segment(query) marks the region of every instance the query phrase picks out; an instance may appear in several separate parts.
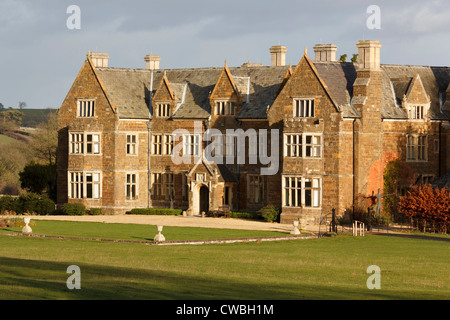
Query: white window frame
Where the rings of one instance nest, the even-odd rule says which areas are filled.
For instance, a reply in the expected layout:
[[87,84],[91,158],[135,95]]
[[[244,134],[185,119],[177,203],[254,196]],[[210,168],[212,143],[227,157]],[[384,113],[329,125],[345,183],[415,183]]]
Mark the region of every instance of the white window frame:
[[129,172],[125,174],[125,197],[127,201],[133,201],[138,199],[139,191],[139,174],[135,172]]
[[[101,154],[101,134],[99,133],[94,133],[88,132],[86,133],[85,134],[85,146],[86,144],[85,153],[87,155],[97,155]],[[90,142],[88,139],[89,136],[92,136],[92,140]],[[91,150],[89,153],[89,146],[91,146]]]
[[172,155],[173,151],[173,135],[169,134],[164,134],[163,137],[163,148],[162,153],[165,155]]
[[410,134],[406,136],[406,162],[424,162],[428,161],[428,136],[419,134]]
[[217,100],[219,101],[215,101],[215,114],[217,115],[224,116],[235,115],[235,103],[229,100]]
[[[84,173],[85,179],[85,184],[86,196],[85,194],[86,199],[100,199],[101,197],[101,172],[86,172]],[[89,196],[89,185],[92,185],[91,190],[91,196]],[[88,177],[92,177],[92,181],[89,181]]]
[[138,135],[136,134],[126,134],[126,154],[129,155],[137,155],[138,153]]
[[82,132],[70,132],[69,135],[69,154],[84,154],[84,133]]
[[253,175],[249,174],[247,180],[247,198],[249,203],[255,203],[259,204],[263,203],[265,191],[264,193],[264,177],[260,175]]
[[96,103],[95,99],[78,99],[77,102],[77,117],[80,118],[88,118],[95,117],[95,101]]
[[407,106],[408,114],[408,118],[412,120],[425,120],[427,117],[428,112],[429,108],[429,104],[412,104]]
[[202,139],[201,141],[201,136],[197,134],[190,134],[188,135],[183,135],[183,155],[188,156],[200,156],[201,149],[201,145]]
[[[303,135],[304,139],[303,143],[304,151],[304,158],[321,158],[322,156],[322,135],[320,134],[314,134],[304,133]],[[308,143],[308,137],[312,137],[310,143]],[[308,148],[310,148],[310,153],[308,156]],[[320,139],[318,143],[317,139]]]
[[315,99],[313,98],[297,98],[293,99],[293,116],[296,118],[314,118],[315,116]]
[[[323,135],[315,133],[284,133],[284,156],[292,158],[322,158],[323,142]],[[311,137],[309,144],[308,142],[308,137]]]
[[68,171],[68,198],[71,199],[83,199],[84,195],[84,175],[82,171]]
[[[322,179],[319,177],[308,177],[293,175],[282,175],[282,206],[285,207],[300,208],[298,207],[313,209],[320,209],[322,205]],[[307,206],[306,198],[309,194],[311,200],[311,204]],[[310,182],[311,186],[306,185]],[[285,182],[290,181],[287,183]]]
[[[96,200],[102,198],[102,172],[94,170],[92,171],[68,171],[68,195],[69,199],[79,199]],[[88,198],[89,185],[92,185],[91,194]],[[89,181],[88,177],[92,177],[92,181]]]
[[174,183],[174,174],[166,172],[157,172],[152,174],[152,188],[151,186],[152,194],[152,200],[161,200],[165,201],[174,200],[175,196]]
[[170,103],[161,103],[157,104],[157,117],[166,118],[170,117]]
[[153,134],[152,137],[152,154],[155,155],[162,155],[162,151],[163,143],[162,144],[163,135],[161,134]]
[[[69,132],[69,155],[101,155],[101,149],[102,151],[101,144],[102,144],[101,133],[97,132],[79,132],[73,131],[75,132]],[[88,141],[88,136],[92,136],[92,141]],[[91,146],[91,152],[88,152],[89,146]],[[96,141],[94,137],[97,137],[97,141]]]

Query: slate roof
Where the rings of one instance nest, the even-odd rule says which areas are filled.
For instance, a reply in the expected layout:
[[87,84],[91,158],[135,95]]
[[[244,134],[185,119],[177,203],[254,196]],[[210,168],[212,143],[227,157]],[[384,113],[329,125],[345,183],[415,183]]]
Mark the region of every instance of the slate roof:
[[[178,103],[172,119],[207,119],[211,112],[209,97],[223,69],[223,67],[215,68],[177,69],[153,70],[113,68],[97,68],[97,72],[105,87],[109,97],[118,111],[120,118],[131,119],[148,119],[151,115],[150,93],[154,94],[165,73]],[[419,73],[422,82],[431,99],[430,119],[449,119],[441,109],[447,107],[450,115],[450,101],[444,101],[446,90],[450,92],[450,68],[444,67],[382,65],[382,119],[406,119],[406,114],[400,107],[402,97],[407,91],[413,77]],[[267,115],[267,107],[272,105],[290,66],[229,67],[238,90],[245,100],[237,117],[241,119],[265,119]],[[315,67],[326,86],[332,98],[342,112],[344,117],[356,118],[360,116],[352,105],[353,85],[355,81],[361,81],[365,79],[356,79],[356,65],[350,62],[314,62]]]
[[149,115],[150,81],[148,70],[135,69],[103,68],[97,68],[97,73],[99,76],[105,87],[107,94],[112,101],[118,113],[120,118],[129,119],[148,119]]
[[419,75],[423,85],[427,93],[430,97],[431,102],[430,111],[430,118],[434,120],[445,120],[450,118],[441,111],[442,102],[441,97],[448,86],[450,79],[450,68],[444,67],[412,66],[390,65],[381,65],[382,75],[382,117],[386,119],[406,119],[407,117],[404,111],[400,108],[401,104],[401,100],[406,93],[414,76]]

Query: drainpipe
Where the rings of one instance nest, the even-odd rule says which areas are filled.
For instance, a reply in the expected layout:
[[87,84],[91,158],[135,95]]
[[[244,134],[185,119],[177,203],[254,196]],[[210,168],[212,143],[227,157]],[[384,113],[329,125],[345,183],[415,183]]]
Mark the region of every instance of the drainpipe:
[[[236,205],[237,209],[235,210],[239,211],[240,207],[239,205],[240,199],[240,165],[241,164],[237,163],[239,161],[236,161],[237,164],[237,207]],[[239,120],[237,120],[238,128],[239,130],[241,127],[241,121]],[[236,152],[236,156],[237,158],[237,154]]]
[[354,219],[355,201],[355,184],[356,180],[355,173],[355,139],[356,141],[355,134],[355,124],[356,120],[354,117],[353,122],[353,136],[352,155],[352,164],[353,178],[352,197],[352,219]]
[[151,163],[150,159],[151,155],[151,144],[152,138],[151,140],[152,118],[152,102],[153,80],[153,69],[151,72],[151,77],[149,93],[149,120],[147,124],[148,132],[148,148],[147,152],[148,172],[148,205],[147,203],[148,208],[152,208],[151,195]]

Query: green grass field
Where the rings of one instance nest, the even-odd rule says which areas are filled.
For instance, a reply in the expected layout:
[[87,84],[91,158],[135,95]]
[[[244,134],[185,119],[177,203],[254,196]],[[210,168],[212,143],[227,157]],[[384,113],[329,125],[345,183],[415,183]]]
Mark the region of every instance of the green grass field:
[[7,144],[12,142],[15,141],[14,139],[9,137],[5,135],[0,134],[0,144]]
[[[13,229],[3,228],[0,232],[0,299],[145,299],[180,300],[219,299],[282,300],[319,299],[419,299],[448,300],[450,296],[450,238],[418,239],[394,236],[370,235],[363,237],[342,236],[318,239],[220,244],[155,246],[138,243],[128,243],[8,236],[5,232],[18,232],[17,228]],[[42,233],[116,239],[152,239],[156,232],[156,226],[45,221],[36,221],[33,233]],[[177,237],[181,239],[231,238],[257,235],[251,231],[164,227],[163,233],[168,241]],[[78,265],[81,270],[81,290],[68,290],[66,280],[71,275],[65,272],[70,265]],[[368,289],[366,283],[369,276],[366,271],[370,265],[379,265],[381,272],[381,289]],[[274,233],[263,232],[264,236]]]

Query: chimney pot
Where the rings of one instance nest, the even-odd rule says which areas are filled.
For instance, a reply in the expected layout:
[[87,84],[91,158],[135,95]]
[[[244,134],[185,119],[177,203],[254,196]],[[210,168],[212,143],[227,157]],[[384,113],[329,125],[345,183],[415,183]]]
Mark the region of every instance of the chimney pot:
[[336,61],[336,56],[337,46],[334,44],[316,44],[313,49],[314,49],[315,55],[315,61],[318,62],[322,62],[320,61],[327,62],[331,62]]
[[156,55],[146,55],[144,59],[146,63],[146,69],[151,70],[157,70],[161,67],[159,65],[161,60],[160,56]]
[[357,43],[358,53],[358,64],[360,69],[373,70],[380,70],[380,52],[381,44],[379,41],[369,40],[362,40]]
[[109,57],[110,57],[109,54],[101,52],[88,52],[87,56],[91,59],[93,63],[96,68],[99,67],[99,68],[104,67],[108,67]]
[[271,66],[285,66],[286,62],[286,56],[287,48],[284,46],[273,46],[270,48],[271,58]]

